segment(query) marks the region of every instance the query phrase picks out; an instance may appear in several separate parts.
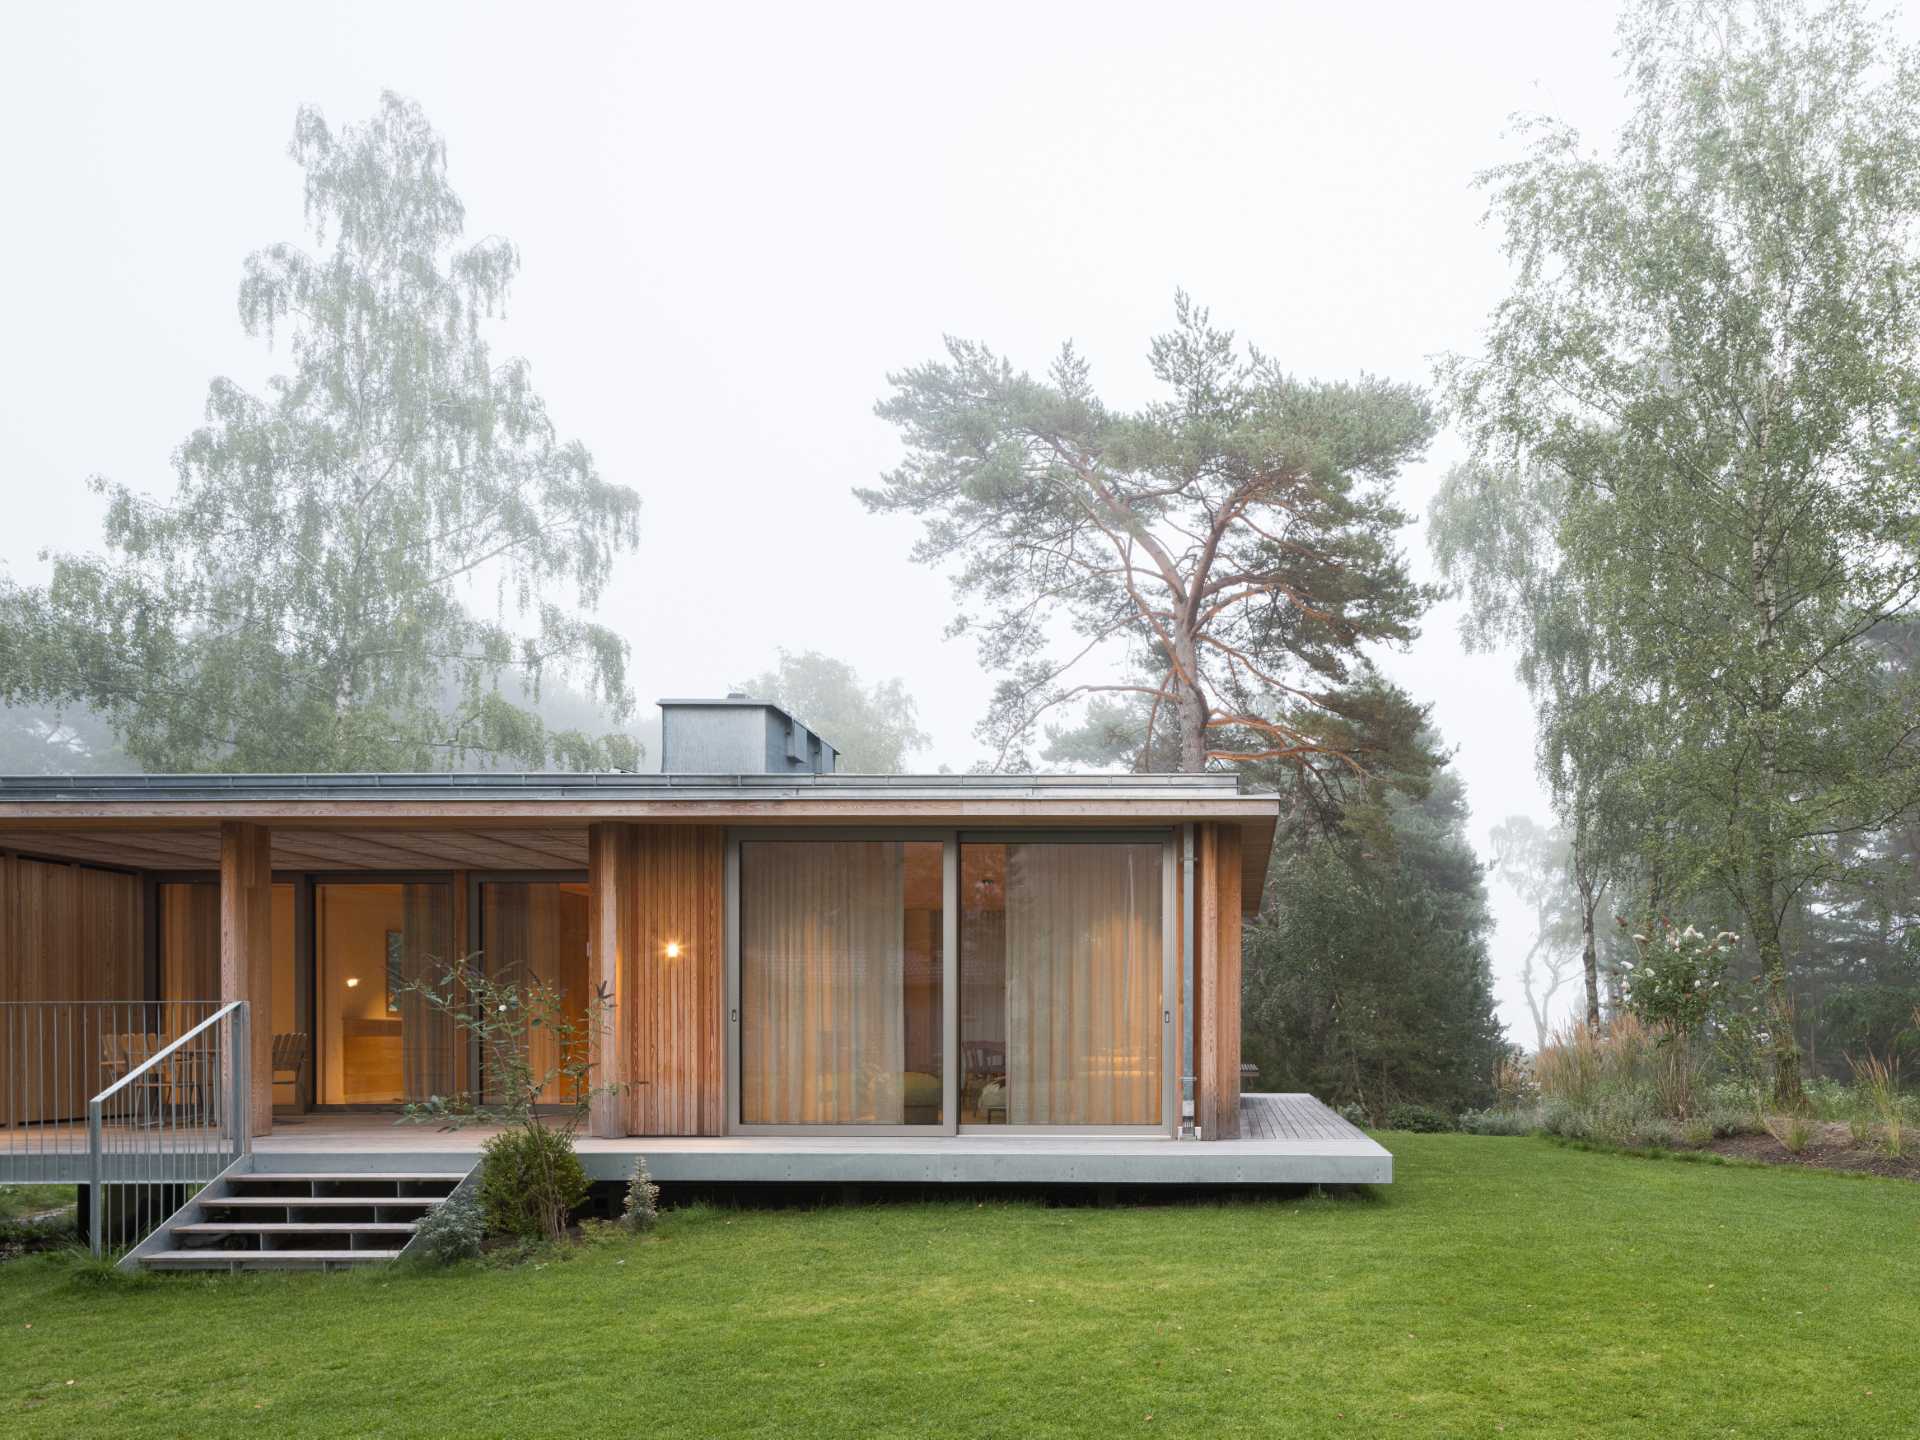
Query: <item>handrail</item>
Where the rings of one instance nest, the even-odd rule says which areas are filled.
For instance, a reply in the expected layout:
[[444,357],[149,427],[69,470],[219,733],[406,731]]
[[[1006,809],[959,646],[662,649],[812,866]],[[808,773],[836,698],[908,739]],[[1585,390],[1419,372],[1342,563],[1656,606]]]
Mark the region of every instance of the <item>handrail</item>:
[[[128,1132],[149,1130],[154,1138],[122,1155],[121,1186],[149,1187],[135,1192],[135,1199],[149,1204],[160,1186],[204,1182],[251,1149],[251,1095],[252,1069],[249,1002],[231,1001],[129,1069],[87,1102],[90,1246],[96,1256],[103,1254],[107,1173],[106,1110],[118,1097],[129,1112],[116,1118]],[[225,1026],[225,1057],[217,1035]],[[183,1107],[181,1093],[190,1097]]]

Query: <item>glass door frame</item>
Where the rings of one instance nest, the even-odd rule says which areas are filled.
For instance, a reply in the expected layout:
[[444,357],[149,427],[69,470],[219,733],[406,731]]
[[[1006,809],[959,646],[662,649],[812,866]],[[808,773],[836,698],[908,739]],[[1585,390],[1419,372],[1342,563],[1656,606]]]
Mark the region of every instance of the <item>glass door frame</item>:
[[[724,1133],[753,1136],[933,1137],[978,1136],[1173,1136],[1179,1125],[1179,1053],[1175,1010],[1181,975],[1180,930],[1176,914],[1177,828],[1172,826],[1126,829],[1020,829],[964,830],[954,827],[819,826],[733,827],[726,832],[723,895],[723,928],[725,940],[723,1111]],[[756,842],[894,841],[942,844],[942,1123],[930,1125],[829,1125],[744,1123],[739,1117],[742,1094],[741,999],[741,845]],[[967,843],[1154,844],[1161,848],[1161,1122],[1149,1125],[992,1125],[960,1122],[960,847]]]
[[[466,879],[465,892],[458,902],[466,906],[467,959],[478,956],[482,973],[492,975],[487,962],[482,889],[486,884],[574,884],[588,886],[589,925],[591,934],[591,884],[589,870],[560,868],[540,870],[471,870],[464,872]],[[481,1043],[477,1035],[469,1034],[467,1044],[471,1092],[477,1098],[485,1096],[486,1084]],[[569,1114],[574,1107],[563,1102],[542,1102],[533,1107],[540,1114]],[[588,956],[588,986],[592,987],[592,959]],[[620,1020],[617,1015],[609,1018],[616,1030]]]
[[459,907],[466,898],[458,892],[453,870],[360,870],[341,871],[319,870],[298,872],[295,896],[296,937],[304,936],[304,953],[296,940],[296,976],[300,974],[303,962],[313,1025],[309,1064],[312,1074],[312,1101],[309,1113],[330,1114],[401,1113],[408,1102],[405,1098],[394,1102],[319,1103],[321,1052],[321,1031],[324,1021],[320,983],[317,922],[319,891],[323,885],[444,885],[448,895],[450,930],[458,932]]

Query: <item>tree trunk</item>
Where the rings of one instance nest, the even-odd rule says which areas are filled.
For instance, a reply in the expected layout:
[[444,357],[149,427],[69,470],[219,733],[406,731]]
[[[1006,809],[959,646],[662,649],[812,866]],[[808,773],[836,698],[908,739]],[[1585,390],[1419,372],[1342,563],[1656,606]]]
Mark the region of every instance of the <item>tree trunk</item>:
[[1756,527],[1751,548],[1752,601],[1759,624],[1758,769],[1752,829],[1753,848],[1750,895],[1747,910],[1768,995],[1770,1039],[1774,1065],[1774,1101],[1781,1108],[1797,1109],[1805,1102],[1780,930],[1781,843],[1773,812],[1775,796],[1780,792],[1779,737],[1781,699],[1771,672],[1777,640],[1778,610],[1771,555],[1764,531]]
[[1197,647],[1190,637],[1183,637],[1176,644],[1176,666],[1172,681],[1175,688],[1175,707],[1178,720],[1180,753],[1178,768],[1181,773],[1199,773],[1206,769],[1208,742],[1206,727],[1209,712],[1205,698],[1197,682]]

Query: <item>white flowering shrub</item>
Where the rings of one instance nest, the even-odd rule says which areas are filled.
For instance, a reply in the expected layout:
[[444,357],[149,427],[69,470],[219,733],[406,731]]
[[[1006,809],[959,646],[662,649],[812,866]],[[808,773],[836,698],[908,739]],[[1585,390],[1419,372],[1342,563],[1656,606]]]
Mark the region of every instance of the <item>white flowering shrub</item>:
[[1740,937],[1728,930],[1708,937],[1691,925],[1679,929],[1664,920],[1654,935],[1634,935],[1639,959],[1623,962],[1623,997],[1628,1009],[1645,1021],[1679,1038],[1698,1035],[1726,998],[1726,972]]

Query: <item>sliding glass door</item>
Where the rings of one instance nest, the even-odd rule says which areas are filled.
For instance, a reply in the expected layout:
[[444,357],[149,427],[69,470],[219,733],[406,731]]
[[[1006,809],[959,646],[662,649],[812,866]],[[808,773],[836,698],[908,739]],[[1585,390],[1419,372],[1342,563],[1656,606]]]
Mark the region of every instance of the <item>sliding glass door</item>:
[[742,837],[733,854],[732,1123],[741,1128],[956,1130],[964,1125],[1048,1128],[1165,1128],[1172,1090],[1167,992],[1170,852],[1164,837],[840,838],[820,836]]
[[[534,1075],[546,1078],[538,1100],[545,1104],[563,1105],[575,1099],[560,1068],[580,1058],[589,1041],[591,991],[588,958],[588,886],[583,882],[538,880],[485,880],[479,883],[479,937],[485,971],[492,980],[550,994],[574,1029],[572,1054],[562,1054],[560,1038],[549,1026],[535,1027],[528,1036],[528,1059]],[[481,1076],[489,1104],[501,1099],[489,1077]]]
[[1163,847],[1159,844],[1015,842],[961,845],[961,874],[960,1029],[962,1120],[966,1123],[1085,1127],[1160,1125],[1164,1114],[1163,917]]
[[743,1125],[868,1126],[940,1126],[945,1125],[943,847],[940,843],[886,840],[744,842],[739,848],[739,1120]]
[[460,1086],[455,1025],[411,987],[439,981],[453,956],[451,887],[444,882],[366,883],[324,882],[313,886],[315,977],[321,1037],[318,1071],[319,1102],[324,1105],[392,1104],[452,1093]]

